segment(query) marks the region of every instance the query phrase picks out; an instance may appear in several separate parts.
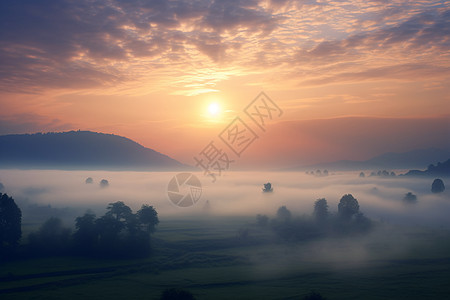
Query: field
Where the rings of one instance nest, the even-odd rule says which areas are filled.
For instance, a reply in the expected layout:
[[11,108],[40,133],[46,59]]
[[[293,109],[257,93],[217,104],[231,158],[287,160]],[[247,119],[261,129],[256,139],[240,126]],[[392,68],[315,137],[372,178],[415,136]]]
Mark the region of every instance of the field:
[[[193,293],[197,299],[300,299],[312,290],[319,292],[328,299],[441,299],[450,293],[450,233],[445,229],[405,228],[379,223],[376,230],[368,237],[338,238],[288,243],[274,240],[270,231],[256,226],[253,218],[235,218],[195,219],[168,219],[161,222],[153,240],[153,253],[149,259],[123,260],[84,259],[77,257],[39,258],[6,263],[0,268],[0,295],[1,299],[152,299],[158,299],[164,289],[174,287],[185,289]],[[242,228],[247,228],[249,236],[241,237]]]

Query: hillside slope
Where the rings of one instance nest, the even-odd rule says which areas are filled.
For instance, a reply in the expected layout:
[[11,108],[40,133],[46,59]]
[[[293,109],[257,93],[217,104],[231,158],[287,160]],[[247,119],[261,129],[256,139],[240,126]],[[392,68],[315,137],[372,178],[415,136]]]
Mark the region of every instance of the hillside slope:
[[145,147],[127,138],[115,135],[85,131],[71,131],[58,133],[5,135],[0,137],[0,168],[43,169],[92,169],[121,170],[146,170],[150,171],[163,170],[175,170],[188,169],[189,167],[169,157],[154,150]]

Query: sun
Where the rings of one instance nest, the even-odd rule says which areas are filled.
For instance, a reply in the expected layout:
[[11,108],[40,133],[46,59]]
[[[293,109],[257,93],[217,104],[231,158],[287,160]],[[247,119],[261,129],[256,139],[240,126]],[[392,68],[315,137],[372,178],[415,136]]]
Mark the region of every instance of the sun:
[[208,111],[211,117],[212,116],[217,116],[220,112],[221,109],[220,106],[217,102],[213,102],[211,103],[210,103],[208,107]]

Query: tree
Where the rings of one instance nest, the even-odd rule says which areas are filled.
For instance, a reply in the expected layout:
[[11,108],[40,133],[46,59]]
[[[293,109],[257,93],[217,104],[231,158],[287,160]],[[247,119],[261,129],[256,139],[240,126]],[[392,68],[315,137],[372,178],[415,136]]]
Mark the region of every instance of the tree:
[[92,177],[88,177],[85,181],[86,184],[92,184],[93,182],[93,178]]
[[281,206],[277,211],[277,218],[278,218],[284,221],[289,221],[291,217],[291,212],[285,207],[287,206]]
[[153,233],[155,230],[156,225],[159,223],[158,215],[156,211],[153,207],[153,206],[146,205],[142,205],[141,209],[137,212],[138,220],[139,218],[140,223],[146,226],[146,229],[148,233]]
[[433,181],[431,189],[432,193],[440,193],[444,191],[445,190],[445,186],[442,180],[438,178]]
[[327,200],[324,198],[323,198],[315,201],[314,208],[314,216],[316,220],[316,221],[321,222],[325,221],[327,218],[329,213],[328,211],[328,207]]
[[341,217],[348,220],[352,218],[352,216],[358,213],[359,211],[359,205],[357,199],[356,199],[350,194],[346,194],[340,199],[340,203],[338,205],[338,212]]
[[130,208],[121,201],[119,201],[108,205],[106,214],[95,221],[95,226],[98,233],[98,253],[102,255],[117,257],[141,257],[149,254],[150,246],[150,234],[155,230],[155,226],[159,223],[156,210],[151,206],[143,204],[141,208],[135,215]]
[[273,190],[272,186],[270,182],[264,184],[263,192],[272,192]]
[[21,226],[21,222],[22,214],[20,209],[15,203],[13,198],[5,194],[0,193],[0,254],[5,250],[14,250],[18,245],[22,235]]
[[95,222],[96,227],[99,234],[100,239],[103,240],[114,241],[118,236],[121,230],[125,228],[125,224],[119,220],[118,220],[110,215],[105,214],[105,215],[97,219]]
[[108,180],[104,179],[103,178],[100,182],[100,186],[101,188],[105,188],[109,186],[109,184]]
[[4,188],[4,186],[0,181],[0,192],[3,192]]
[[34,253],[34,254],[49,255],[59,255],[63,254],[68,250],[71,232],[70,228],[66,228],[64,227],[61,219],[55,217],[51,217],[46,221],[42,225],[38,231],[29,235],[29,246]]
[[409,193],[406,193],[403,199],[404,202],[409,203],[416,203],[417,201],[417,196],[411,192],[407,192]]
[[126,205],[122,201],[118,201],[114,203],[110,203],[107,207],[108,212],[105,214],[108,216],[114,217],[117,221],[125,220],[132,215],[132,210]]
[[86,254],[92,254],[94,253],[98,238],[98,231],[95,223],[96,215],[90,212],[86,212],[82,217],[77,217],[75,221],[75,226],[77,231],[73,234],[75,245],[77,251]]
[[195,298],[191,292],[185,290],[173,288],[169,288],[171,289],[165,289],[161,295],[161,300],[195,300]]
[[121,243],[119,238],[119,234],[125,227],[124,223],[118,220],[110,215],[105,215],[99,218],[95,221],[95,225],[98,233],[98,254],[101,254],[103,256],[116,256],[120,254],[121,250]]
[[365,173],[364,172],[360,172],[359,176],[360,178],[364,178],[365,177]]

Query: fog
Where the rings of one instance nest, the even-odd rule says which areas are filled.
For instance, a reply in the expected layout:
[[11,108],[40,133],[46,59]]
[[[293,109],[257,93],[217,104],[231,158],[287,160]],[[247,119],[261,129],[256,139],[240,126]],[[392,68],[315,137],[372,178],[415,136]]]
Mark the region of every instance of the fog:
[[[314,201],[319,198],[326,198],[331,212],[336,212],[338,202],[343,195],[350,193],[358,200],[362,212],[371,219],[396,224],[441,227],[449,228],[450,195],[448,189],[442,194],[432,194],[430,190],[433,178],[420,178],[392,177],[386,178],[374,177],[358,178],[359,172],[336,173],[326,177],[316,177],[302,173],[288,172],[226,172],[213,183],[210,177],[205,176],[200,172],[196,174],[202,183],[202,196],[194,206],[183,208],[178,207],[169,200],[167,194],[167,184],[176,173],[172,172],[127,172],[81,171],[25,170],[0,170],[0,180],[5,186],[4,191],[14,198],[20,207],[34,203],[55,208],[70,208],[78,212],[90,209],[101,215],[109,202],[123,201],[135,211],[143,204],[153,205],[158,212],[160,219],[176,217],[181,218],[203,215],[238,216],[254,216],[258,214],[274,215],[278,207],[285,205],[296,215],[308,215],[312,213]],[[408,204],[401,200],[408,191],[417,195],[417,203]],[[275,190],[271,193],[262,193],[262,187],[265,182],[271,182]],[[99,183],[103,179],[109,180],[109,188],[100,188]],[[85,183],[86,177],[92,177],[94,181],[91,185]],[[211,208],[205,213],[204,206],[208,200]]]
[[[367,294],[377,292],[380,286],[393,282],[402,290],[405,281],[420,282],[414,274],[428,274],[439,281],[446,282],[449,274],[431,271],[447,269],[450,221],[448,214],[450,207],[449,189],[439,194],[432,194],[431,187],[434,178],[384,177],[359,177],[359,172],[343,172],[321,177],[295,172],[226,172],[213,183],[210,178],[199,172],[195,174],[202,183],[202,196],[194,206],[182,208],[172,203],[167,194],[168,184],[177,172],[135,172],[20,170],[0,170],[0,181],[4,186],[3,192],[11,196],[22,210],[23,243],[15,259],[48,257],[77,256],[97,261],[114,259],[122,263],[132,257],[132,263],[125,273],[117,273],[121,283],[141,275],[164,281],[163,286],[180,286],[179,282],[189,282],[188,287],[209,285],[230,287],[235,283],[240,287],[251,288],[256,282],[283,296],[295,293],[284,287],[302,285],[307,289],[314,287],[325,293],[334,294],[337,285],[342,285],[341,290],[345,293],[361,293],[356,287],[360,282],[375,286]],[[156,232],[124,230],[116,231],[100,218],[96,218],[94,231],[74,227],[75,219],[91,209],[99,217],[105,215],[107,204],[122,201],[135,212],[144,204],[152,205],[158,213],[159,221]],[[324,223],[312,217],[314,202],[321,197],[327,200],[330,213],[335,215],[341,196],[351,193],[359,202],[359,211],[372,221],[363,218],[342,219],[344,214],[328,216]],[[134,269],[135,258],[156,257],[142,264],[146,267]],[[408,203],[402,199],[409,191],[418,197],[416,202]],[[286,218],[276,212],[282,206],[286,206],[292,215]],[[264,223],[257,222],[256,214],[265,214],[271,219]],[[273,192],[262,192],[263,183],[272,182]],[[98,265],[89,260],[89,264],[81,267],[96,272]],[[160,273],[179,274],[171,281],[159,276]],[[99,185],[103,178],[110,184],[106,187]],[[157,290],[160,286],[153,286],[146,281],[144,285]],[[211,292],[211,288],[200,288],[203,294]],[[113,268],[108,278],[119,269]],[[90,176],[93,182],[85,183]],[[330,285],[330,279],[337,283]]]

